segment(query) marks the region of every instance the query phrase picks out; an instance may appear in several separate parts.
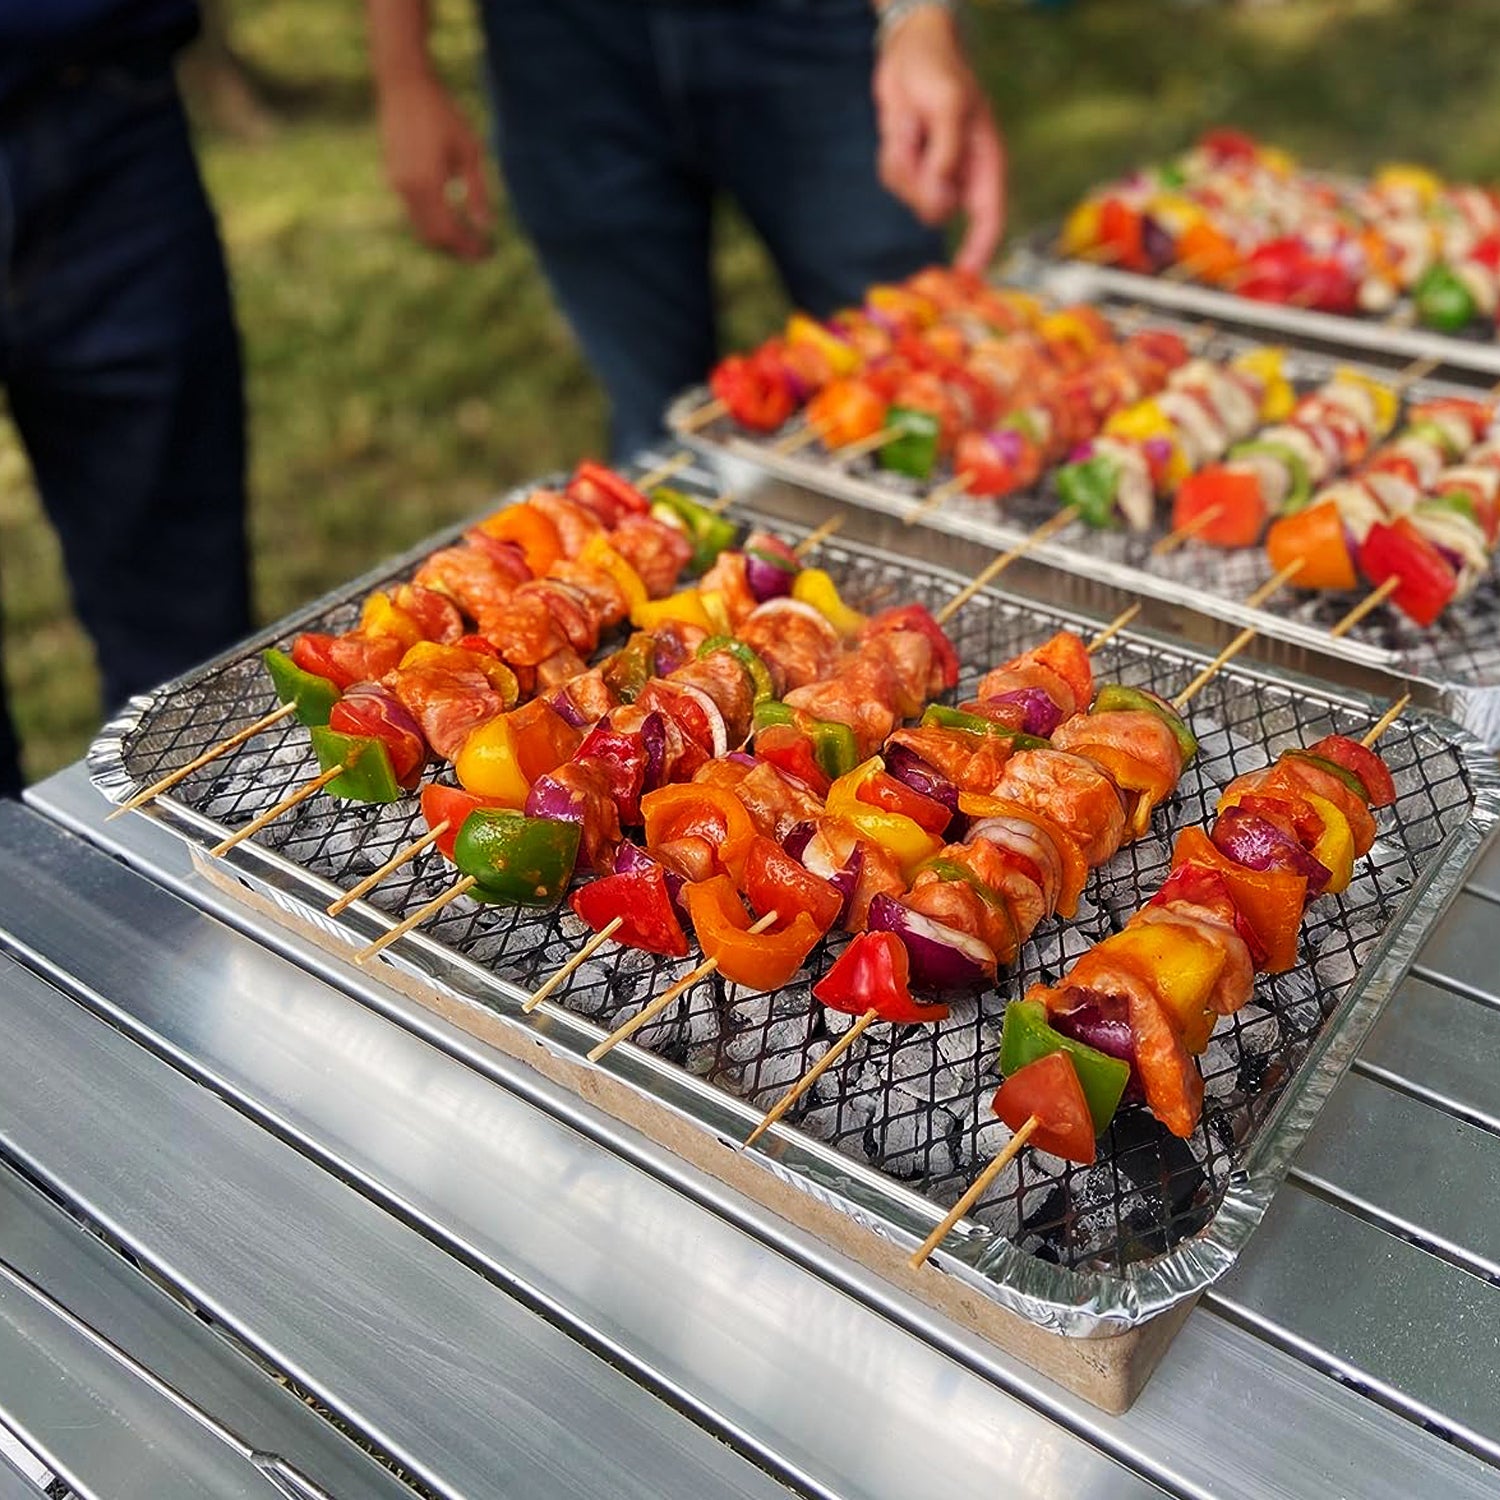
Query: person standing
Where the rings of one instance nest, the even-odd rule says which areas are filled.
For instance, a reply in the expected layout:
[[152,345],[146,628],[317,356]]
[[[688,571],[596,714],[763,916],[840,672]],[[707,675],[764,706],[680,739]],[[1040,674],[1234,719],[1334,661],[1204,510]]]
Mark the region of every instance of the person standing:
[[[60,538],[75,609],[96,645],[107,708],[182,671],[247,633],[250,623],[245,511],[245,435],[240,354],[219,235],[199,176],[174,75],[174,55],[198,28],[193,0],[0,0],[0,381],[47,513]],[[17,795],[21,786],[18,744],[4,697],[0,692],[0,795]]]
[[[713,198],[721,190],[735,199],[767,245],[793,302],[820,317],[859,300],[870,283],[900,278],[944,256],[936,227],[962,212],[968,220],[956,263],[982,271],[999,243],[1004,217],[1004,153],[1000,133],[964,55],[951,4],[937,0],[690,0],[479,0],[498,151],[511,201],[561,305],[611,400],[613,454],[625,459],[658,437],[668,400],[705,375],[717,354],[710,260]],[[423,241],[467,261],[486,254],[492,214],[479,138],[436,75],[428,51],[428,0],[366,0],[387,172]]]

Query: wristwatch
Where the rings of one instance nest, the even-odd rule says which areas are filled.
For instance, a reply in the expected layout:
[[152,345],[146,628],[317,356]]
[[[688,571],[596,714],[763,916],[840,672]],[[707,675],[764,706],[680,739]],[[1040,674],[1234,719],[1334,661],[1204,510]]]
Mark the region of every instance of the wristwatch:
[[955,0],[886,0],[885,4],[879,6],[876,33],[877,47],[885,44],[904,21],[917,10],[925,8],[936,8],[952,13],[956,10]]

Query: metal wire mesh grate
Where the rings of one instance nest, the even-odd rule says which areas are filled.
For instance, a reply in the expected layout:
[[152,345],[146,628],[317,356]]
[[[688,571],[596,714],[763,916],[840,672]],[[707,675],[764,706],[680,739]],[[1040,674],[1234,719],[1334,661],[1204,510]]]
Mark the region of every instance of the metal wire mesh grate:
[[[1417,627],[1388,604],[1365,616],[1341,642],[1327,633],[1363,596],[1281,589],[1255,616],[1271,634],[1289,624],[1297,628],[1288,638],[1335,656],[1344,655],[1433,685],[1500,691],[1500,583],[1493,574],[1428,630]],[[1165,507],[1150,532],[1102,531],[1074,522],[1036,553],[1051,565],[1213,613],[1218,604],[1236,607],[1273,572],[1262,547],[1230,551],[1190,543],[1165,556],[1153,556],[1152,547],[1170,528]],[[743,433],[730,419],[720,418],[687,438],[709,453],[750,459],[770,471],[863,506],[905,514],[946,474],[926,484],[881,470],[871,456],[840,465],[813,447],[788,458],[772,451],[779,434],[760,439]],[[926,523],[999,548],[1011,544],[1055,513],[1060,504],[1049,482],[1001,501],[954,495],[924,517]],[[1299,350],[1289,353],[1288,369],[1301,390],[1311,389],[1341,365],[1354,365],[1389,381],[1393,369]],[[1202,338],[1203,324],[1189,324],[1164,313],[1151,317],[1151,324],[1197,335],[1194,346],[1220,360],[1256,342],[1224,331]],[[1475,704],[1462,718],[1490,741],[1500,744],[1500,704]],[[1456,389],[1421,380],[1410,388],[1412,399]],[[675,410],[682,416],[698,403],[684,399]],[[1140,326],[1138,312],[1122,326]]]
[[[1346,893],[1317,903],[1304,927],[1301,964],[1290,974],[1260,980],[1254,1002],[1220,1027],[1203,1060],[1207,1100],[1201,1127],[1190,1141],[1173,1139],[1141,1109],[1122,1109],[1090,1168],[1078,1168],[1029,1150],[1002,1176],[975,1216],[1036,1255],[1064,1265],[1116,1271],[1160,1254],[1209,1222],[1240,1156],[1355,978],[1363,955],[1391,922],[1417,873],[1468,816],[1475,794],[1457,747],[1421,723],[1401,721],[1381,741],[1401,797],[1380,819],[1380,838]],[[1190,716],[1202,750],[1148,836],[1092,875],[1073,923],[1044,923],[995,990],[956,1002],[947,1020],[925,1028],[872,1027],[795,1108],[788,1122],[854,1161],[872,1166],[946,1208],[1008,1135],[989,1110],[1005,1000],[1058,973],[1091,943],[1119,927],[1164,877],[1175,832],[1206,821],[1219,791],[1233,776],[1331,731],[1362,732],[1366,722],[1333,699],[1249,675],[1230,665],[1195,699]],[[773,994],[748,992],[711,976],[636,1035],[636,1044],[760,1108],[768,1107],[852,1022],[812,1001],[808,990],[842,945],[835,938],[815,951],[794,983]],[[123,744],[124,764],[139,785],[184,762],[274,703],[254,656],[216,668],[150,710]],[[258,839],[299,866],[348,888],[423,830],[414,798],[388,806],[347,804],[320,795],[267,827]],[[427,922],[427,934],[513,983],[530,990],[575,951],[585,930],[567,911],[541,915],[460,900]],[[229,828],[242,825],[316,770],[304,730],[288,721],[185,780],[174,794],[183,804]],[[609,1029],[624,1020],[688,966],[612,946],[581,969],[554,1000]],[[981,594],[949,626],[965,669],[957,695],[967,694],[982,673],[1071,621],[1038,605]],[[818,558],[860,608],[916,597],[934,608],[955,591],[952,576],[850,544],[825,543]],[[1172,650],[1122,635],[1096,657],[1097,674],[1171,694],[1186,684],[1198,664]],[[380,885],[368,900],[393,915],[406,913],[449,886],[453,868],[431,849]],[[355,616],[357,601],[331,607],[315,628],[345,628]]]

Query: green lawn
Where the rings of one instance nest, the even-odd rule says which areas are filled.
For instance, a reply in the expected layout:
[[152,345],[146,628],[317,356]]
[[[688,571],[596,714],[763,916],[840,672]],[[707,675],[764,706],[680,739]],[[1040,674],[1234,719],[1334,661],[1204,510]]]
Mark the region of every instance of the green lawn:
[[[236,43],[276,83],[277,128],[256,145],[205,136],[202,155],[228,243],[247,348],[253,428],[253,523],[260,613],[270,619],[479,504],[496,489],[600,447],[603,405],[548,298],[530,251],[502,217],[495,257],[480,268],[456,267],[414,246],[380,174],[357,6],[318,0],[235,0]],[[1500,179],[1500,8],[1483,0],[1415,5],[1378,0],[1300,0],[1244,6],[1096,0],[1046,10],[975,4],[971,14],[976,60],[1010,136],[1013,227],[1022,231],[1056,216],[1093,180],[1180,145],[1208,123],[1236,122],[1329,166],[1364,168],[1395,155],[1422,160],[1453,174]],[[33,777],[80,755],[100,713],[88,646],[68,611],[57,555],[8,432],[0,426],[0,563],[9,682]],[[719,251],[727,330],[735,343],[760,337],[785,310],[763,256],[730,217]],[[465,0],[438,0],[443,61],[478,113],[475,28]]]

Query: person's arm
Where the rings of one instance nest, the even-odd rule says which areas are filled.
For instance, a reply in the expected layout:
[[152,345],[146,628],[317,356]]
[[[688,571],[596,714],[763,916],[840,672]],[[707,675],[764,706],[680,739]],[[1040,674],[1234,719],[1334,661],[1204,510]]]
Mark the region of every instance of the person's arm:
[[436,74],[428,51],[428,0],[366,0],[372,67],[378,96],[380,131],[388,177],[405,204],[417,232],[426,243],[464,259],[476,259],[488,253],[492,217],[481,139]]
[[951,8],[939,2],[907,5],[901,0],[873,0],[878,13],[893,12],[882,33],[873,79],[880,134],[879,168],[882,182],[928,224],[943,224],[961,210],[968,223],[954,262],[961,268],[982,272],[994,255],[1003,233],[1005,212],[1005,156],[1003,140],[988,103],[968,63]]

